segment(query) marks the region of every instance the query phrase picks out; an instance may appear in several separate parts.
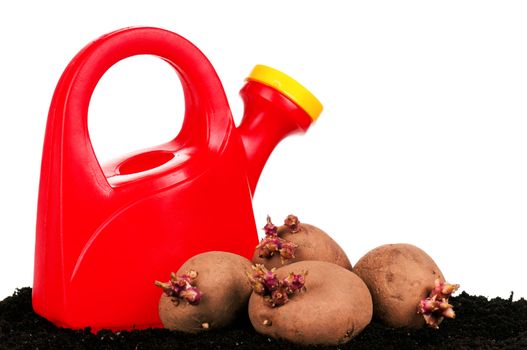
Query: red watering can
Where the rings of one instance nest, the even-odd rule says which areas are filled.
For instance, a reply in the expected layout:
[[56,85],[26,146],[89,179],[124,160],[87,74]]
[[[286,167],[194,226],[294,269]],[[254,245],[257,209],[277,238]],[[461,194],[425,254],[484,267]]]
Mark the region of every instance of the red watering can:
[[[316,98],[298,83],[281,72],[265,66],[256,66],[241,91],[246,108],[240,127],[235,126],[220,80],[209,61],[193,44],[176,34],[162,29],[141,27],[123,29],[106,35],[86,46],[69,64],[58,83],[49,111],[43,151],[37,218],[33,305],[36,312],[59,326],[74,328],[92,327],[93,331],[105,328],[116,330],[161,327],[157,306],[161,290],[154,285],[154,280],[164,280],[186,260],[196,254],[212,250],[228,251],[250,258],[258,241],[251,200],[261,171],[269,155],[281,139],[294,132],[305,132],[323,109]],[[128,155],[103,166],[98,163],[90,141],[87,124],[87,112],[91,96],[100,78],[112,65],[125,58],[141,54],[157,55],[174,68],[180,77],[185,97],[185,117],[180,133],[170,142]]]

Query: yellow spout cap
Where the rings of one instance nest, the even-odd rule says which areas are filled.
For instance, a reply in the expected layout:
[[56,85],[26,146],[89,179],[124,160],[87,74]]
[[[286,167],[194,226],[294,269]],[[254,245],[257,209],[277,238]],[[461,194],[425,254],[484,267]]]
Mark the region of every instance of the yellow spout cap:
[[282,72],[270,67],[263,65],[256,65],[246,80],[251,81],[255,81],[271,87],[279,91],[299,106],[315,121],[319,116],[322,111],[323,107],[319,100],[308,90],[294,79]]

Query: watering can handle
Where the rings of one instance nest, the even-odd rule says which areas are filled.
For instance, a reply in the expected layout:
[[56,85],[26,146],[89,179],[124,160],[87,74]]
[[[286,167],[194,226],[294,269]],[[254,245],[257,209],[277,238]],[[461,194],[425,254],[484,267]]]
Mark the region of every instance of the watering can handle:
[[77,171],[82,171],[95,182],[97,187],[104,192],[112,190],[97,160],[89,136],[87,123],[89,102],[96,85],[105,72],[113,65],[124,58],[145,54],[157,56],[169,63],[177,72],[180,78],[185,98],[185,118],[179,135],[185,142],[185,138],[197,138],[190,142],[204,142],[210,151],[218,151],[222,145],[232,122],[228,103],[220,81],[212,65],[199,49],[182,37],[172,32],[162,29],[150,27],[132,27],[119,30],[105,35],[85,47],[69,64],[59,81],[52,100],[48,121],[48,129],[53,129],[53,139],[62,141],[62,161],[78,164]]

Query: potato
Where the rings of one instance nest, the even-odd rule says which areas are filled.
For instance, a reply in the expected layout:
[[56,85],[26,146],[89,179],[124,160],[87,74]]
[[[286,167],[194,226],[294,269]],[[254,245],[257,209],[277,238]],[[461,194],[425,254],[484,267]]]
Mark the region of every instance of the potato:
[[399,327],[418,328],[426,325],[423,315],[417,313],[420,301],[428,297],[430,292],[434,289],[436,279],[444,283],[444,277],[441,271],[431,257],[418,247],[408,244],[388,244],[375,248],[362,257],[355,265],[353,271],[367,284],[373,299],[374,317],[391,327]]
[[248,259],[232,253],[216,251],[212,251],[197,255],[189,259],[181,266],[176,275],[180,276],[191,271],[197,272],[194,284],[202,294],[199,304],[193,305],[184,300],[174,302],[172,298],[163,293],[159,303],[159,316],[165,328],[186,332],[195,333],[203,330],[219,328],[229,325],[239,316],[241,312],[245,312],[252,289],[247,282],[246,271],[250,271],[252,264]]
[[[286,224],[277,228],[277,233],[280,238],[295,245],[294,258],[290,258],[284,259],[278,252],[269,257],[260,257],[260,249],[256,249],[252,259],[253,264],[262,264],[270,269],[279,267],[296,262],[307,260],[316,260],[330,262],[351,270],[352,266],[344,250],[326,233],[320,229],[312,225],[298,222],[298,220],[295,216],[291,215],[285,219]],[[296,220],[295,225],[295,229],[292,230],[287,224],[289,220]],[[271,222],[268,217],[268,224]]]
[[308,272],[305,278],[305,291],[293,294],[286,304],[272,308],[262,295],[253,292],[249,301],[249,317],[256,331],[265,335],[303,345],[333,345],[346,343],[361,332],[369,323],[372,317],[372,300],[367,287],[353,272],[331,263],[319,261],[301,261],[277,269],[276,274],[279,280],[286,278],[291,272],[298,273]]

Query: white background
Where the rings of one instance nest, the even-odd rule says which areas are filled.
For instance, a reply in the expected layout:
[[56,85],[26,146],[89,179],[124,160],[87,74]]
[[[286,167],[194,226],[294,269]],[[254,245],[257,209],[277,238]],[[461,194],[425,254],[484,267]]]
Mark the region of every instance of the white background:
[[[132,25],[157,26],[177,32],[193,42],[207,55],[221,78],[237,122],[243,109],[238,92],[254,64],[263,63],[284,71],[305,85],[323,102],[325,108],[318,122],[303,137],[290,137],[278,146],[264,170],[254,199],[255,215],[259,227],[263,226],[268,213],[279,223],[290,212],[330,233],[343,247],[353,263],[377,244],[410,242],[426,250],[436,261],[449,281],[462,284],[461,290],[490,297],[527,297],[527,282],[524,259],[527,224],[527,5],[521,1],[410,1],[326,2],[304,1],[229,1],[87,1],[9,1],[0,6],[0,300],[14,292],[15,288],[32,285],[36,207],[41,154],[47,113],[53,90],[66,64],[85,44],[110,31]],[[90,109],[89,124],[96,153],[101,160],[129,151],[167,141],[177,134],[184,109],[179,82],[168,66],[157,58],[131,58],[116,65],[103,78],[95,92]]]

